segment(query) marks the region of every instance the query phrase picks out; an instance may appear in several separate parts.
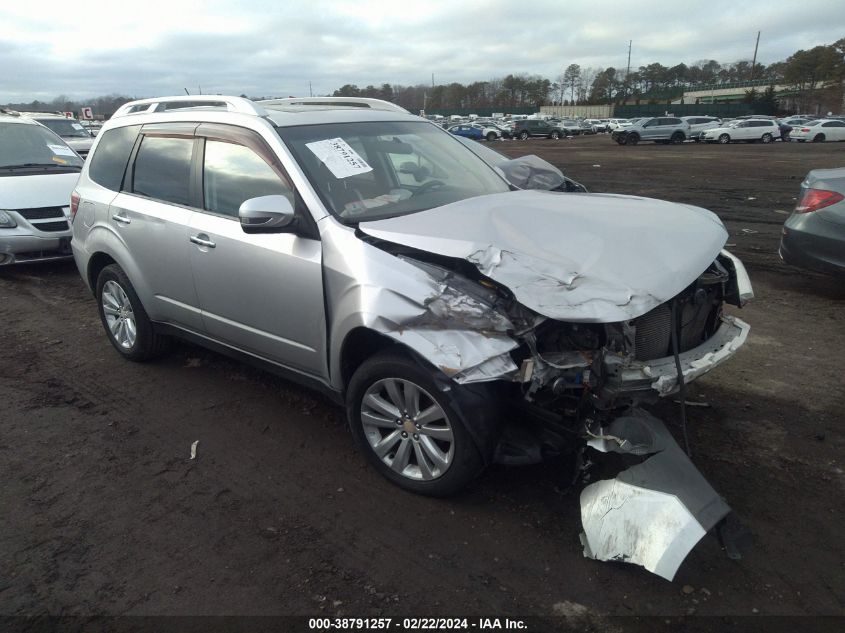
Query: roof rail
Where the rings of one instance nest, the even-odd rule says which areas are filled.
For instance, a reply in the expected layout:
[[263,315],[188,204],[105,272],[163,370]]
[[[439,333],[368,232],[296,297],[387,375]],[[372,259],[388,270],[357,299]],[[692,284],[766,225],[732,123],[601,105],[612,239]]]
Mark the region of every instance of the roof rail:
[[202,106],[225,106],[227,111],[260,116],[266,116],[266,110],[252,101],[243,97],[212,95],[186,95],[184,96],[158,97],[131,101],[121,106],[115,113],[112,118],[133,114],[162,112],[168,109],[168,105],[184,108]]
[[264,100],[256,102],[263,105],[298,106],[309,106],[329,108],[346,108],[353,107],[374,109],[372,110],[392,111],[404,113],[409,113],[407,110],[395,104],[380,99],[356,97],[304,97],[300,98],[287,98]]

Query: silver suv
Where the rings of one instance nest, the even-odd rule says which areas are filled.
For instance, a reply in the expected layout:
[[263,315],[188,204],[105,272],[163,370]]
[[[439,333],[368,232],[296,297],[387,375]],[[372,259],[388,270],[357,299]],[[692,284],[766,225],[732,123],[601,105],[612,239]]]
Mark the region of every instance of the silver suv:
[[690,125],[680,118],[668,116],[644,118],[635,121],[631,126],[617,129],[612,134],[612,139],[621,145],[636,145],[640,140],[667,144],[671,143],[676,144],[682,143],[690,136]]
[[[637,456],[664,450],[667,439],[650,449],[641,426],[660,427],[655,417],[627,417],[623,428],[611,427],[626,408],[669,395],[733,355],[746,339],[749,326],[722,311],[725,302],[741,305],[752,294],[741,262],[723,250],[728,232],[711,212],[686,205],[626,196],[519,190],[504,178],[510,172],[530,181],[532,170],[490,165],[442,128],[388,103],[372,100],[324,99],[253,102],[238,97],[207,97],[146,99],[123,106],[99,133],[73,196],[73,251],[80,273],[93,292],[108,339],[123,357],[140,362],[164,351],[169,336],[182,337],[270,369],[321,390],[345,406],[352,431],[372,464],[390,480],[414,492],[443,496],[462,487],[491,462],[529,463],[582,446],[589,439],[637,435]],[[695,490],[696,499],[718,497],[697,473],[707,490]],[[602,551],[588,529],[595,557]]]

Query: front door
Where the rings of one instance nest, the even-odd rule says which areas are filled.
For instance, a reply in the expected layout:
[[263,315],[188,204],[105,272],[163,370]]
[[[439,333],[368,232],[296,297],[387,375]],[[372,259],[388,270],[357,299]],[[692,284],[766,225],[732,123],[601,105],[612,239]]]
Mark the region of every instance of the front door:
[[242,230],[237,215],[242,201],[259,196],[282,194],[294,202],[294,190],[279,164],[257,134],[252,137],[241,130],[228,137],[224,126],[200,126],[197,135],[204,136],[203,185],[204,210],[193,215],[188,232],[191,243],[191,264],[205,328],[212,337],[247,352],[314,375],[325,375],[325,344],[326,336],[321,261],[320,240],[292,233],[248,234]]

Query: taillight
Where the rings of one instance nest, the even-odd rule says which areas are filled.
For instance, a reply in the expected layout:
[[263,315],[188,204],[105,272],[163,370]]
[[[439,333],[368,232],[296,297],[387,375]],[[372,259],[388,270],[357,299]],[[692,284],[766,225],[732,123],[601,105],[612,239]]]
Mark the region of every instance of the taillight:
[[816,211],[842,201],[845,197],[840,193],[832,191],[815,189],[805,189],[802,194],[795,209],[795,213],[807,213]]
[[71,194],[70,215],[71,223],[75,218],[81,197],[75,189]]
[[800,130],[805,133],[811,132],[810,131],[810,129],[805,127]]

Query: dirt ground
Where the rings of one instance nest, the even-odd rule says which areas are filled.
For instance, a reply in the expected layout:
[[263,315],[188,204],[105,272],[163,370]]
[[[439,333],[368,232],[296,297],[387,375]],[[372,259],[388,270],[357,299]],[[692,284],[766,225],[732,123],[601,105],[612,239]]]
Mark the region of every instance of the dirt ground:
[[[566,488],[571,471],[560,461],[535,467],[492,467],[465,493],[443,501],[406,494],[380,477],[355,450],[338,408],[302,388],[184,343],[163,360],[139,365],[122,361],[102,333],[94,303],[72,263],[0,269],[0,615],[62,614],[409,615],[569,615],[572,622],[619,631],[634,625],[631,616],[845,615],[843,412],[845,408],[843,282],[782,265],[776,253],[780,230],[808,169],[845,166],[845,144],[701,145],[620,147],[603,136],[558,141],[501,142],[495,146],[512,155],[539,153],[594,191],[644,195],[700,205],[718,213],[730,230],[729,246],[748,266],[758,297],[740,313],[753,327],[747,345],[734,360],[690,386],[690,398],[710,405],[689,409],[691,442],[696,464],[747,525],[755,543],[740,561],[728,559],[714,535],[705,536],[670,583],[635,566],[586,560],[581,553],[578,491]],[[677,406],[664,402],[656,412],[677,431]],[[199,441],[196,460],[188,460],[192,442]]]

